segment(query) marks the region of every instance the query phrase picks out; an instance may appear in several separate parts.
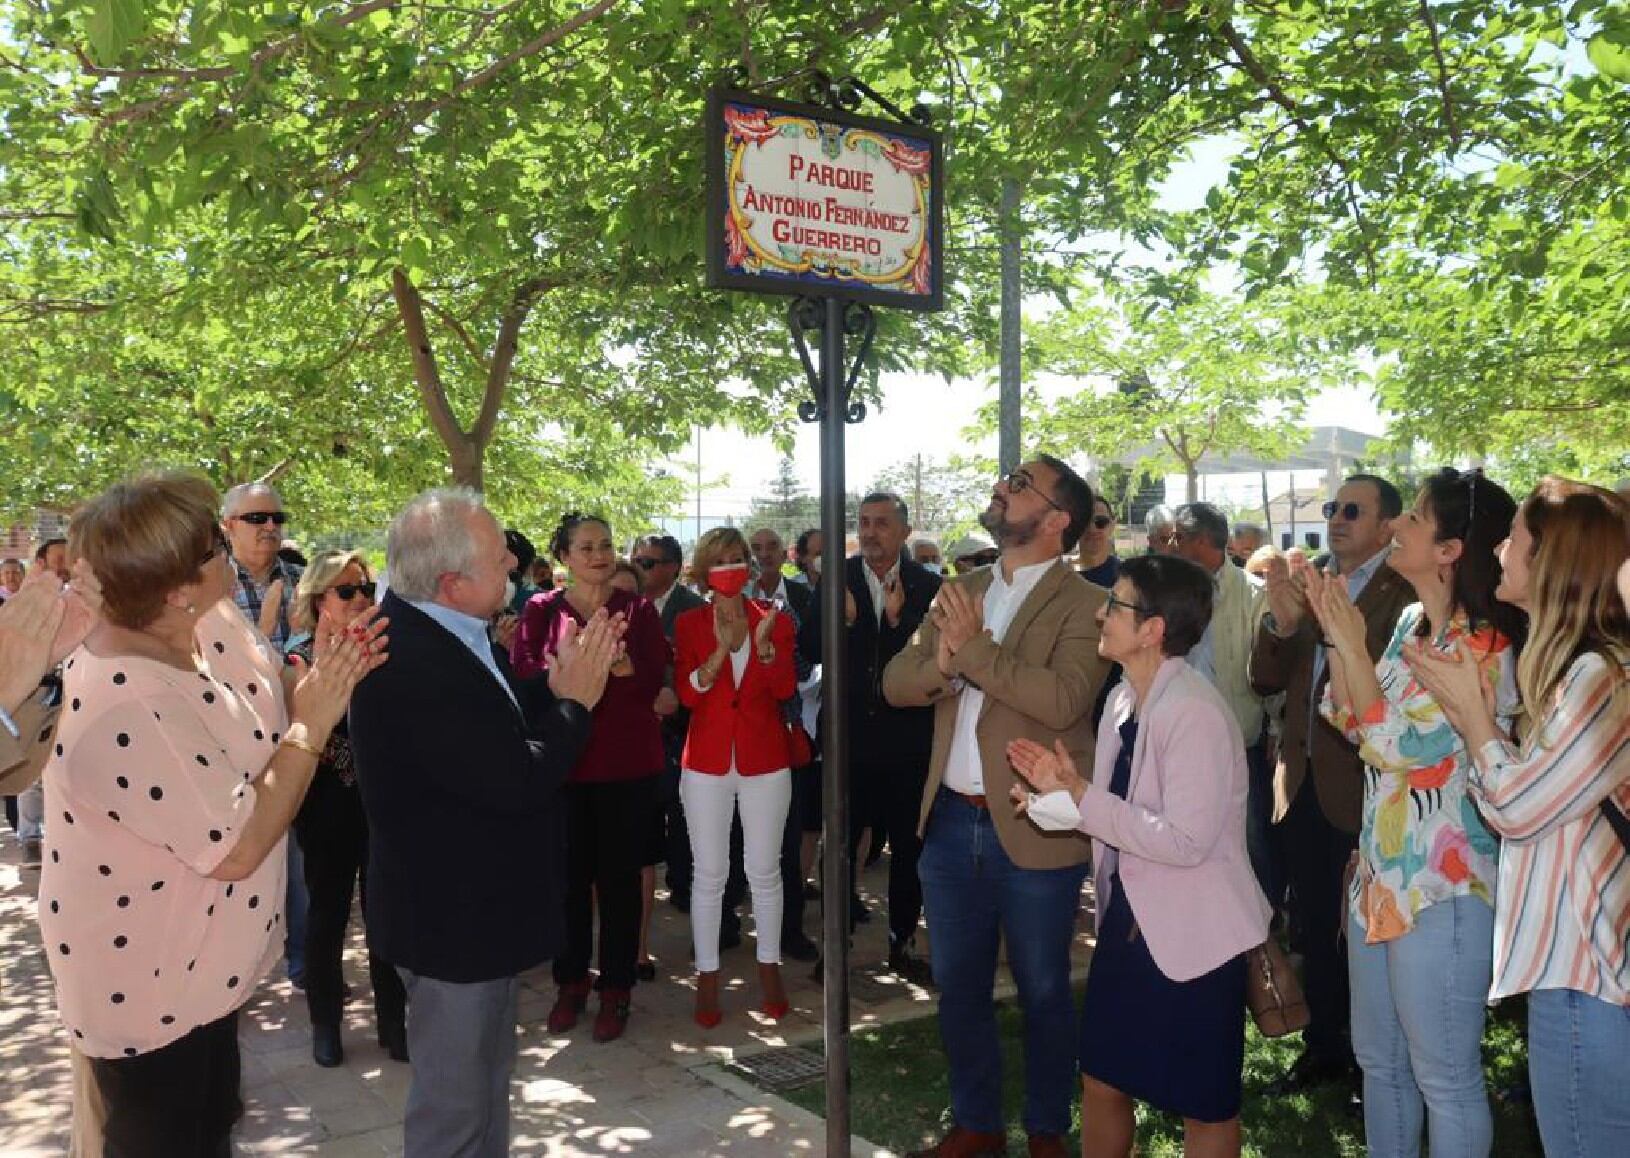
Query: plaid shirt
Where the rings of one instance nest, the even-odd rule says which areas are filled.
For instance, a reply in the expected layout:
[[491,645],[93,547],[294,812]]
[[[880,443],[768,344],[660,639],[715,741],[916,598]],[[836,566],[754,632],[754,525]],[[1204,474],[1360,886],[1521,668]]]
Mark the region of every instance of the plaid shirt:
[[269,640],[279,651],[283,650],[291,635],[288,613],[297,584],[304,570],[298,566],[276,558],[264,584],[257,584],[245,568],[234,560],[237,578],[234,599],[251,624],[258,628],[265,595],[272,582],[282,578],[283,587],[276,627]]

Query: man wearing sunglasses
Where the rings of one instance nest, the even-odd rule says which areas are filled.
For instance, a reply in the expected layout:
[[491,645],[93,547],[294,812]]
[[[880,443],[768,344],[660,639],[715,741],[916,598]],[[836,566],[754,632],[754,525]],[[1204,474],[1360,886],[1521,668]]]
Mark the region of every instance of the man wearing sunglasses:
[[946,581],[916,636],[884,671],[883,694],[897,707],[933,706],[933,756],[918,812],[922,849],[919,865],[931,941],[932,974],[941,991],[938,1020],[948,1061],[954,1130],[923,1157],[950,1158],[1005,1152],[1002,1088],[992,989],[999,940],[1004,939],[1025,1020],[1025,1122],[1030,1156],[1062,1157],[1079,1086],[1069,957],[1089,854],[1088,842],[1068,834],[1044,833],[1008,803],[1016,778],[1005,751],[1018,738],[1066,745],[1079,765],[1093,759],[1091,713],[1109,665],[1098,653],[1097,611],[1107,600],[1106,590],[1079,580],[1063,555],[1073,551],[1094,510],[1094,492],[1078,474],[1058,458],[1043,454],[1001,478],[980,521],[1002,549],[998,564]]
[[[289,613],[303,568],[279,558],[287,519],[279,493],[267,483],[255,482],[231,487],[223,497],[221,518],[235,570],[234,601],[281,655],[290,637]],[[305,883],[303,854],[298,840],[287,841],[288,874],[285,901],[285,958],[288,977],[297,990],[305,985],[305,941],[309,896]]]
[[288,519],[278,492],[268,484],[257,482],[239,485],[228,490],[222,503],[222,521],[238,576],[233,596],[239,607],[281,653],[290,635],[288,609],[303,569],[278,557]]
[[[1300,558],[1293,567],[1281,558],[1269,561],[1266,573],[1267,613],[1256,630],[1248,669],[1252,685],[1263,695],[1286,693],[1278,756],[1274,770],[1272,819],[1281,837],[1294,947],[1302,953],[1304,985],[1311,1021],[1303,1033],[1304,1051],[1279,1085],[1279,1092],[1292,1092],[1334,1080],[1357,1081],[1350,1041],[1348,972],[1339,937],[1344,923],[1343,873],[1360,831],[1364,768],[1355,748],[1316,710],[1328,678],[1328,664],[1318,628],[1306,606],[1300,577],[1308,568]],[[1401,611],[1416,599],[1411,585],[1388,566],[1393,520],[1402,513],[1402,497],[1391,483],[1374,475],[1354,474],[1324,507],[1331,553],[1312,564],[1341,576],[1366,623],[1366,642],[1372,658],[1382,655]]]

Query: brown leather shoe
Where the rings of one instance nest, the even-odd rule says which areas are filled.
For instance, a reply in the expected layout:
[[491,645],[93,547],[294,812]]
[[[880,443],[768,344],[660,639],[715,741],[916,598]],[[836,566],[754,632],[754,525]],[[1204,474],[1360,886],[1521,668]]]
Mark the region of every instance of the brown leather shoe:
[[1027,1141],[1029,1158],[1070,1158],[1063,1136],[1050,1134],[1029,1134]]
[[1006,1151],[1006,1134],[975,1132],[956,1126],[936,1145],[930,1148],[911,1152],[906,1158],[1004,1158]]

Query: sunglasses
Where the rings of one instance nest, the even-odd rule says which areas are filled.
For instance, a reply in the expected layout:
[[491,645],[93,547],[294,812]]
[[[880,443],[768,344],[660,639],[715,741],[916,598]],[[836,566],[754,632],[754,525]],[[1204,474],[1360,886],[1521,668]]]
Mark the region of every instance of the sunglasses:
[[1108,594],[1107,603],[1108,610],[1112,612],[1116,607],[1122,607],[1145,616],[1149,616],[1155,614],[1152,610],[1140,604],[1127,601],[1120,598],[1112,592]]
[[1111,516],[1097,515],[1092,518],[1091,525],[1098,530],[1103,530],[1109,527],[1114,521]]
[[371,600],[375,597],[377,586],[376,582],[368,581],[358,584],[338,584],[327,590],[337,595],[343,601],[349,602],[360,593]]
[[660,558],[650,557],[634,557],[631,561],[633,565],[643,570],[648,571],[652,570],[664,564],[666,560]]
[[1064,508],[1037,487],[1034,479],[1026,470],[1016,469],[1002,475],[1000,481],[1006,484],[1010,494],[1018,494],[1028,490],[1033,492],[1054,510],[1063,512]]
[[282,510],[272,512],[251,512],[236,516],[230,516],[234,519],[255,526],[263,526],[269,523],[281,527],[288,521],[288,514]]
[[1350,522],[1358,520],[1363,512],[1363,508],[1355,502],[1349,502],[1342,504],[1335,501],[1326,501],[1321,508],[1324,517],[1328,520],[1334,520],[1339,513],[1343,519]]

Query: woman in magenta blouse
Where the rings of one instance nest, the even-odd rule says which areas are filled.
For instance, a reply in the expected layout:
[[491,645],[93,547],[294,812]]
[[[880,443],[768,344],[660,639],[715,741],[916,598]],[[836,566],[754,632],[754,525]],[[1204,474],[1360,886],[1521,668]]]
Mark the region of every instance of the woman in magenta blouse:
[[510,657],[521,679],[541,676],[555,653],[568,618],[581,627],[600,608],[626,619],[626,656],[613,669],[604,695],[594,709],[591,737],[564,790],[567,862],[565,910],[566,947],[552,968],[560,992],[547,1022],[551,1033],[564,1033],[575,1025],[589,998],[595,915],[598,911],[600,1009],[593,1028],[596,1041],[613,1041],[625,1031],[635,981],[641,909],[640,877],[651,816],[657,805],[664,756],[654,702],[670,662],[670,651],[656,610],[649,601],[613,587],[617,558],[609,526],[603,519],[572,512],[563,517],[551,541],[551,554],[568,567],[571,585],[535,595],[525,606]]

